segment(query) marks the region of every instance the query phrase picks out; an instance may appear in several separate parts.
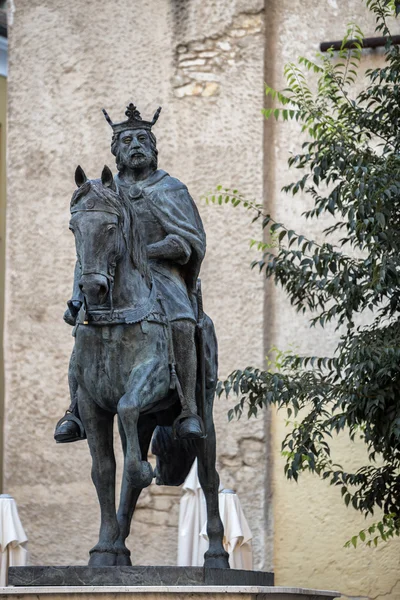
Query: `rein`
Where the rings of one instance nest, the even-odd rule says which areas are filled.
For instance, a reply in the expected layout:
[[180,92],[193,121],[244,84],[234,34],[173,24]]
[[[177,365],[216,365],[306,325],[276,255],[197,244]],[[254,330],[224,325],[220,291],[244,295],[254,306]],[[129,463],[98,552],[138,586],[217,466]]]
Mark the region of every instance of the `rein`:
[[86,306],[82,307],[78,315],[77,323],[85,325],[103,325],[126,324],[133,324],[141,322],[148,318],[163,324],[167,324],[166,318],[162,315],[155,311],[155,307],[158,297],[155,283],[152,278],[150,294],[147,299],[143,304],[133,307],[129,307],[125,309],[99,310],[88,310]]
[[[97,271],[86,271],[82,272],[81,276],[88,275],[100,275],[106,278],[108,282],[108,296],[110,300],[110,307],[109,314],[110,320],[112,320],[114,311],[113,296],[114,285],[115,269],[115,264],[109,266],[111,272]],[[86,301],[86,297],[84,295],[83,304],[85,314],[83,322],[85,325],[89,324],[89,319],[88,315],[93,311],[89,311],[87,305]]]

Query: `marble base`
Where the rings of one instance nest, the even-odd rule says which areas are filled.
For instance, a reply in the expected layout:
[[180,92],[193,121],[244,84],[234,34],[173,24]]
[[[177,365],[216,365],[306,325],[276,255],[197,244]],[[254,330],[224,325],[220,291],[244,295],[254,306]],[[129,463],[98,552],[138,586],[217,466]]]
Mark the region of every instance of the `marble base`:
[[273,573],[230,569],[205,569],[201,567],[179,567],[157,566],[107,567],[72,566],[63,567],[43,566],[30,566],[26,567],[9,567],[8,584],[14,586],[138,586],[220,586],[273,586],[274,582]]
[[26,587],[12,587],[0,588],[0,596],[2,600],[77,600],[79,594],[79,600],[330,600],[340,596],[340,592],[327,591],[299,588],[272,586],[222,586],[85,586],[68,586],[60,587],[54,586],[40,587],[36,586]]

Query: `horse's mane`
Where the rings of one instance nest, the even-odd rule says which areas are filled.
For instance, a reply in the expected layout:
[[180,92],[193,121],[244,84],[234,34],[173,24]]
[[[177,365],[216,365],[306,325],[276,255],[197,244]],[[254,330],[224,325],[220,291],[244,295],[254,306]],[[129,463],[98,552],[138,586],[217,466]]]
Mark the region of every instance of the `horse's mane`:
[[139,228],[139,223],[133,203],[130,202],[110,188],[103,185],[100,179],[95,180],[88,180],[74,192],[71,201],[71,208],[82,198],[92,191],[101,200],[116,212],[121,219],[122,229],[122,233],[133,265],[145,279],[149,285],[151,280],[151,275],[148,263],[147,248]]

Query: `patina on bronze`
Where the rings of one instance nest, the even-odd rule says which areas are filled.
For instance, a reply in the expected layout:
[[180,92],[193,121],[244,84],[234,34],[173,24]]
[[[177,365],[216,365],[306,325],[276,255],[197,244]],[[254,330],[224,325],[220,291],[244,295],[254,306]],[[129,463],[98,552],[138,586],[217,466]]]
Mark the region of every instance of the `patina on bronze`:
[[[151,269],[164,302],[172,337],[171,350],[182,354],[186,359],[185,366],[176,377],[173,360],[173,379],[176,383],[183,411],[176,427],[177,435],[183,439],[195,439],[203,437],[203,425],[197,413],[195,394],[196,370],[197,359],[195,346],[196,296],[195,288],[200,267],[205,251],[205,235],[202,223],[196,207],[185,185],[157,168],[157,156],[156,139],[151,129],[158,119],[161,109],[157,109],[152,121],[144,121],[132,102],[126,109],[127,120],[120,123],[113,123],[107,113],[102,110],[113,131],[111,149],[116,158],[118,174],[114,182],[122,195],[134,203],[138,219],[143,230]],[[86,438],[78,412],[74,353],[71,358],[69,381],[70,385],[71,404],[66,414],[57,424],[55,438],[60,444]],[[64,319],[73,326],[83,300],[80,264],[77,260],[72,298],[69,303]]]
[[[74,232],[78,260],[74,280],[74,291],[65,319],[75,325],[75,345],[70,364],[69,377],[72,400],[71,411],[59,422],[55,435],[69,435],[68,428],[78,428],[78,433],[70,439],[87,438],[93,461],[92,475],[100,503],[101,521],[99,541],[91,551],[89,564],[93,566],[131,565],[130,554],[125,544],[136,503],[142,489],[150,484],[155,475],[157,484],[180,485],[185,479],[196,456],[198,460],[199,477],[207,502],[209,548],[205,555],[205,566],[211,568],[229,568],[228,556],[222,545],[223,529],[218,507],[219,478],[215,468],[215,434],[212,412],[217,376],[217,345],[213,323],[203,311],[198,277],[205,250],[205,235],[198,211],[185,186],[157,167],[156,139],[150,130],[159,116],[160,108],[151,122],[143,121],[132,103],[126,110],[127,121],[115,125],[106,117],[113,129],[112,152],[116,157],[118,173],[114,180],[110,168],[104,167],[100,180],[89,180],[81,168],[77,168],[75,178],[78,188],[72,197],[70,228]],[[115,464],[112,429],[116,414],[124,455],[124,468],[119,507],[115,512]],[[150,440],[157,458],[156,474],[147,459]]]

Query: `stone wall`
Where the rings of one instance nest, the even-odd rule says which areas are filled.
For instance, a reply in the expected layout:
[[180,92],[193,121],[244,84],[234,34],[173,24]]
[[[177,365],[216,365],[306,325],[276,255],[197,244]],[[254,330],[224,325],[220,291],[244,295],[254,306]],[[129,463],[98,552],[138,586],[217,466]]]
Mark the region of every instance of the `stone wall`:
[[[56,446],[53,440],[54,425],[68,405],[67,368],[72,342],[71,330],[61,319],[70,292],[75,256],[73,238],[68,231],[69,201],[74,188],[73,176],[76,165],[80,163],[90,178],[99,177],[103,164],[115,165],[109,150],[110,130],[100,111],[104,106],[114,120],[122,119],[127,102],[136,102],[144,118],[151,116],[158,105],[164,108],[155,130],[158,140],[160,166],[186,183],[198,204],[208,236],[208,250],[202,273],[205,308],[215,321],[220,346],[220,375],[245,362],[263,363],[263,284],[256,274],[249,276],[248,268],[251,258],[247,213],[208,206],[199,198],[219,183],[235,185],[240,178],[242,188],[261,197],[263,184],[263,121],[259,111],[263,101],[264,39],[262,34],[263,4],[260,0],[169,0],[119,0],[115,3],[104,0],[14,0],[10,5],[7,265],[5,357],[6,389],[4,468],[4,490],[15,497],[29,538],[30,560],[33,564],[85,564],[90,547],[96,542],[99,518],[95,492],[90,479],[90,462],[86,442]],[[266,468],[264,420],[228,425],[226,415],[231,402],[217,399],[215,409],[221,478],[225,486],[237,489],[254,534],[255,567],[270,567],[265,488]],[[178,506],[180,490],[151,487],[144,492],[135,515],[129,544],[136,564],[176,564]],[[216,56],[195,58],[207,61],[191,72],[188,58],[211,44],[223,43]],[[205,86],[201,93],[186,95],[177,82],[177,73]],[[219,84],[212,95],[209,83]],[[229,43],[229,61],[224,61]],[[218,73],[218,82],[210,77]]]
[[[130,100],[136,101],[144,117],[152,115],[158,104],[164,108],[155,130],[158,140],[160,166],[186,183],[197,202],[207,231],[208,249],[202,275],[206,309],[215,321],[220,346],[220,376],[234,368],[262,364],[264,354],[273,344],[284,350],[292,343],[303,352],[332,351],[337,336],[329,327],[323,336],[294,312],[281,292],[271,285],[264,292],[262,278],[247,269],[254,255],[247,241],[262,234],[249,225],[248,213],[226,206],[209,206],[200,198],[218,184],[236,188],[257,199],[264,197],[275,217],[318,238],[321,224],[305,226],[301,216],[309,200],[298,196],[295,203],[279,192],[290,176],[286,164],[289,151],[298,148],[299,134],[295,123],[262,122],[263,81],[281,88],[283,65],[301,55],[313,56],[321,41],[341,39],[346,22],[356,19],[370,36],[374,28],[361,1],[273,0],[265,4],[260,0],[139,0],[110,2],[103,0],[13,0],[10,4],[10,40],[6,326],[5,349],[6,385],[4,490],[14,495],[30,540],[32,564],[84,564],[98,530],[98,511],[86,443],[55,447],[52,437],[55,422],[68,404],[66,371],[73,338],[61,318],[70,291],[75,249],[67,229],[69,200],[74,188],[73,173],[78,162],[91,177],[98,177],[104,164],[114,165],[109,151],[110,131],[101,114],[102,106],[117,120]],[[275,570],[277,584],[340,589],[349,596],[393,599],[399,596],[396,542],[374,549],[344,550],[344,542],[366,524],[360,516],[343,505],[337,493],[315,478],[305,478],[297,485],[285,481],[279,445],[285,433],[283,417],[272,415],[272,445],[269,416],[227,424],[226,413],[234,400],[219,399],[215,403],[219,468],[224,486],[237,489],[254,535],[255,568]],[[142,493],[134,519],[130,544],[136,564],[176,564],[179,489],[150,487]],[[342,437],[334,447],[338,461],[355,465],[364,460],[363,450]],[[378,51],[365,53],[365,67],[380,63]]]
[[173,82],[176,97],[191,96],[200,96],[207,97],[219,94],[220,88],[221,74],[228,68],[234,66],[241,59],[242,51],[248,45],[254,43],[252,36],[263,34],[264,16],[264,10],[254,13],[241,13],[222,31],[211,36],[179,45],[176,49],[176,71]]
[[[6,129],[7,95],[7,78],[0,76],[0,341],[3,336],[4,295],[4,287],[5,279],[4,275],[5,269],[5,220],[6,198]],[[0,445],[1,449],[3,446],[3,440],[4,390],[3,353],[3,347],[0,343]],[[2,480],[2,458],[0,454],[0,480]]]

